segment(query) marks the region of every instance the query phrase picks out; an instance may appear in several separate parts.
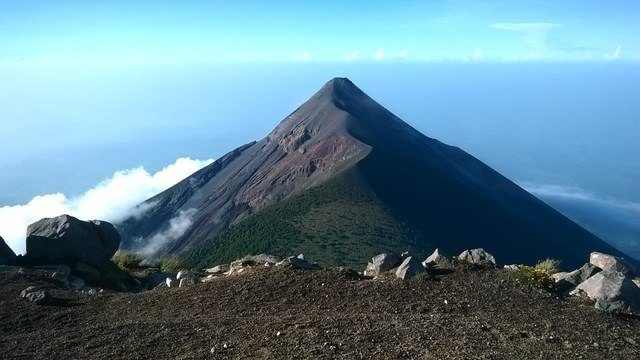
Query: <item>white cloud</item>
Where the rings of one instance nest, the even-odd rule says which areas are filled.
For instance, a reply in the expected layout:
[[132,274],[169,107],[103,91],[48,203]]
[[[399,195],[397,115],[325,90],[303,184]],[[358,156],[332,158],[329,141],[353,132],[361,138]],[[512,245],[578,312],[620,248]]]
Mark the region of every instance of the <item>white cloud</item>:
[[351,53],[347,55],[346,60],[348,62],[356,60],[360,55],[361,54],[357,51],[352,51]]
[[311,53],[308,51],[304,51],[295,55],[294,59],[297,61],[309,61],[311,58]]
[[16,253],[25,253],[25,233],[28,225],[44,217],[52,217],[63,214],[68,214],[84,220],[99,219],[117,223],[129,217],[138,215],[145,210],[134,206],[168,188],[206,165],[210,164],[214,160],[195,160],[188,158],[181,158],[154,174],[149,173],[142,167],[118,171],[110,178],[103,181],[80,196],[69,198],[61,193],[38,195],[26,204],[22,205],[0,207],[0,235]]
[[139,253],[145,256],[152,256],[165,245],[183,235],[192,225],[192,218],[196,213],[198,209],[191,208],[191,209],[179,211],[178,215],[170,219],[168,228],[154,235],[139,251]]
[[406,59],[408,56],[408,52],[407,50],[403,50],[398,53],[398,58],[402,59]]
[[538,52],[546,52],[550,50],[547,38],[548,32],[562,26],[561,24],[540,22],[536,23],[503,23],[495,23],[491,25],[492,28],[519,33],[523,35],[525,41]]
[[616,50],[614,52],[606,54],[604,56],[606,60],[618,60],[620,57],[621,46],[617,46]]
[[593,193],[589,192],[577,187],[572,186],[549,184],[538,184],[526,182],[522,182],[520,185],[529,192],[537,196],[544,198],[561,198],[598,204],[604,206],[621,210],[630,211],[636,213],[640,216],[640,203],[602,198]]
[[377,61],[383,60],[385,56],[385,53],[383,49],[378,49],[374,54],[373,59]]

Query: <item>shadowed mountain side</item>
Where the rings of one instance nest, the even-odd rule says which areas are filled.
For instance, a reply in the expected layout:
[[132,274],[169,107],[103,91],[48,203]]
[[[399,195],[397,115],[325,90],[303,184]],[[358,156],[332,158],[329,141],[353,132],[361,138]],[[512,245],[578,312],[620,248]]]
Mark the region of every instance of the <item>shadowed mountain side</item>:
[[[189,229],[168,240],[160,253],[174,253],[191,248],[197,259],[221,260],[238,256],[233,249],[248,248],[276,253],[290,253],[295,249],[306,249],[328,265],[335,254],[353,253],[353,263],[364,263],[370,255],[390,247],[396,249],[408,246],[418,253],[437,246],[452,254],[471,247],[485,247],[505,262],[531,263],[546,257],[561,258],[569,268],[583,264],[590,251],[622,254],[472,156],[461,150],[425,136],[398,118],[365,94],[347,79],[337,78],[332,80],[299,108],[281,122],[265,139],[236,150],[167,191],[143,204],[151,208],[142,218],[130,220],[123,228],[130,247],[139,246],[132,239],[141,238],[143,246],[167,229],[167,221],[186,211],[194,212]],[[377,220],[385,218],[389,233],[374,231],[364,236],[353,235],[353,228],[360,226],[376,228]],[[358,205],[362,199],[371,199],[366,211]],[[327,205],[332,209],[320,217],[317,209]],[[312,188],[328,180],[333,181],[331,186]],[[351,220],[335,218],[340,212]],[[301,231],[313,224],[314,231]]]

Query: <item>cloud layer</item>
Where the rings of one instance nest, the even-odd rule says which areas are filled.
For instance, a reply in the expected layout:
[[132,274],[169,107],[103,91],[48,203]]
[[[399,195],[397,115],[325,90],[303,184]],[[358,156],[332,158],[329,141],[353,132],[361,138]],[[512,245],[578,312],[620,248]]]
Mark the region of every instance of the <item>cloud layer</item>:
[[44,217],[51,217],[63,214],[68,214],[84,220],[99,219],[117,223],[129,217],[138,215],[144,209],[134,208],[139,203],[175,184],[189,175],[212,162],[212,159],[204,160],[196,160],[188,158],[179,158],[172,164],[153,174],[149,173],[142,167],[118,171],[111,177],[101,182],[93,188],[78,196],[70,198],[61,193],[41,195],[36,196],[26,204],[22,205],[0,207],[0,234],[11,248],[17,253],[25,253],[25,233],[28,225]]

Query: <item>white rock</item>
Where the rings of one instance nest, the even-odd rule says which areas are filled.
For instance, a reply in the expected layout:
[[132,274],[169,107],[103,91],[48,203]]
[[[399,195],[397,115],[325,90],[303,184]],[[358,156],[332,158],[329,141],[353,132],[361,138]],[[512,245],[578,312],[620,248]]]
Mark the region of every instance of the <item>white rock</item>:
[[374,277],[380,275],[380,273],[388,271],[396,267],[400,264],[402,260],[397,254],[391,253],[382,253],[372,258],[371,262],[368,263],[367,267],[363,273],[367,276],[372,276]]
[[458,257],[459,260],[474,264],[483,265],[488,265],[495,266],[496,262],[494,256],[487,252],[481,248],[476,249],[468,250],[463,251]]
[[169,277],[167,277],[165,281],[167,287],[171,288],[178,287],[178,280],[173,279]]
[[425,267],[436,266],[441,265],[445,265],[449,262],[447,258],[444,256],[440,254],[439,249],[436,248],[433,253],[422,262],[422,265]]
[[177,280],[180,280],[184,278],[193,278],[194,276],[192,272],[186,269],[183,269],[179,271],[176,277]]
[[[598,308],[614,308],[620,305],[627,306],[636,311],[640,310],[640,288],[621,272],[617,271],[601,271],[591,277],[577,286],[570,294],[575,296],[584,294],[592,300],[598,301]],[[609,305],[615,302],[615,306]]]
[[603,270],[617,271],[626,274],[632,275],[636,273],[635,267],[629,262],[622,258],[598,252],[592,252],[590,255],[590,264],[594,265]]
[[426,272],[426,270],[419,261],[414,258],[415,257],[406,257],[398,267],[395,274],[397,278],[404,279],[408,279],[413,277],[420,273]]

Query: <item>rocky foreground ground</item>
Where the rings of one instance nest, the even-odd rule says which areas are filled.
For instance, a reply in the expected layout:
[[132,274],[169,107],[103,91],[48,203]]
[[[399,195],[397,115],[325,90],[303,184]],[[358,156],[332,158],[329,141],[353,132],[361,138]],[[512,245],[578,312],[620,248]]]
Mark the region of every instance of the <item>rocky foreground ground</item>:
[[[637,317],[600,311],[580,298],[561,299],[544,291],[516,283],[509,271],[501,269],[458,268],[449,273],[419,276],[403,281],[392,276],[366,279],[356,273],[333,269],[306,271],[283,267],[253,267],[240,274],[224,277],[182,288],[161,288],[139,293],[104,292],[93,295],[75,292],[58,287],[48,271],[4,265],[0,271],[0,359],[103,359],[126,358],[140,359],[271,358],[275,359],[304,358],[368,358],[461,359],[466,358],[519,359],[530,358],[640,359],[640,321]],[[41,305],[19,298],[19,293],[30,284],[46,288],[55,300],[51,305]]]

